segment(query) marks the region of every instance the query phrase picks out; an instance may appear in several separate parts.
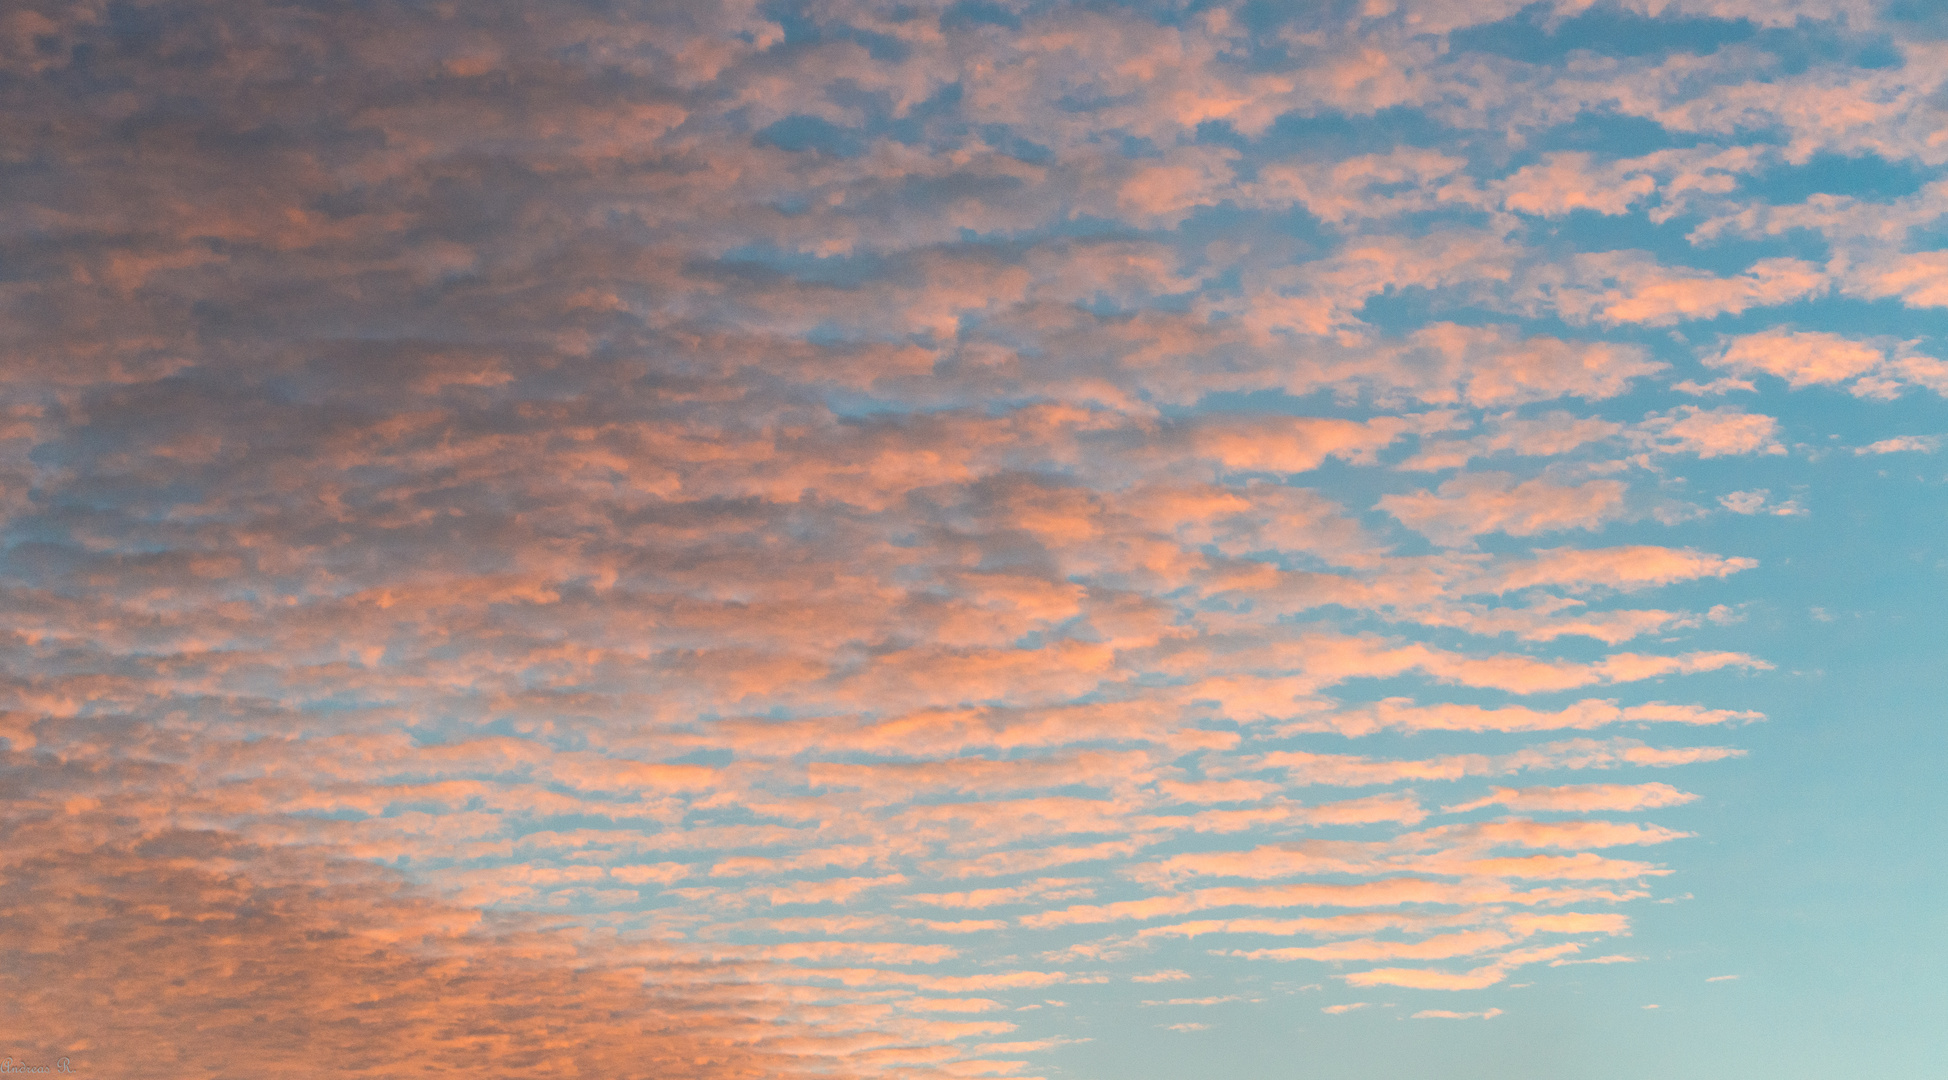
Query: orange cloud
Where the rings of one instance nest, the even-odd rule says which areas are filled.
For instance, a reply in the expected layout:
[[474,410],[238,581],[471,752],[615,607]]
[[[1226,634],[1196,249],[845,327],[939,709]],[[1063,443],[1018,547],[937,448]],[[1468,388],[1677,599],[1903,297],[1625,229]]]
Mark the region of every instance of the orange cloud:
[[1612,768],[1627,765],[1660,766],[1715,760],[1742,755],[1741,749],[1719,747],[1655,748],[1630,739],[1595,740],[1577,738],[1495,756],[1472,754],[1413,760],[1373,759],[1349,755],[1329,755],[1292,751],[1271,752],[1256,759],[1254,766],[1285,770],[1295,783],[1362,786],[1412,780],[1452,780],[1475,775],[1492,776],[1534,769]]
[[[1489,969],[1398,976],[1491,985],[1531,935],[1619,933],[1628,924],[1557,907],[1633,901],[1660,866],[1593,853],[1680,836],[1647,824],[1572,819],[1425,826],[1430,804],[1400,784],[1717,761],[1739,750],[1523,736],[1625,723],[1727,725],[1759,718],[1729,702],[1505,704],[1454,690],[1539,694],[1765,663],[1686,642],[1709,615],[1601,608],[1610,593],[1726,578],[1755,560],[1662,546],[1534,547],[1669,510],[1634,500],[1671,455],[1774,454],[1786,437],[1760,410],[1669,405],[1629,423],[1563,405],[1665,393],[1671,366],[1606,327],[1678,324],[1824,294],[1935,303],[1942,267],[1924,243],[1939,195],[1762,206],[1739,179],[1821,150],[1931,161],[1929,91],[1906,69],[1754,75],[1723,49],[1700,80],[1655,57],[1603,69],[1485,58],[1441,34],[1515,11],[1446,3],[1323,15],[1300,4],[1263,27],[1218,7],[1170,18],[1060,6],[1016,12],[1015,25],[839,3],[782,14],[747,4],[469,9],[378,2],[351,16],[235,13],[198,0],[144,23],[144,50],[90,5],[28,4],[0,18],[13,139],[36,164],[9,220],[33,250],[0,287],[0,511],[25,541],[9,549],[10,670],[0,684],[12,880],[43,881],[0,919],[33,984],[18,1006],[34,1052],[87,1043],[89,1070],[112,1077],[166,1059],[293,1076],[326,1062],[379,1074],[540,1068],[699,1077],[1022,1073],[1052,1039],[990,1043],[1042,987],[1122,978],[1130,954],[1164,936],[1308,934],[1293,956],[1377,963],[1477,955]],[[1948,366],[1906,344],[1774,330],[1722,340],[1703,360],[1736,385],[1840,385],[1867,399],[1948,385]],[[1818,231],[1831,255],[1714,274],[1628,251],[1560,253],[1549,222],[1584,213],[1700,222],[1693,240]],[[1644,117],[1699,137],[1632,160],[1489,145],[1581,111]],[[1565,817],[1684,803],[1668,784],[1471,788],[1452,808]],[[1263,138],[1281,118],[1363,122],[1382,109],[1477,119],[1463,147]],[[1326,754],[1293,735],[1446,731],[1441,755]],[[1342,497],[1487,459],[1492,464],[1369,504]],[[1000,963],[1024,928],[1044,934],[1051,969]],[[1350,800],[1300,798],[1300,785],[1388,787]],[[1789,143],[1718,146],[1719,135],[1764,127]],[[1178,919],[1099,941],[1076,927]],[[1722,496],[1733,509],[1793,509],[1751,490]],[[1446,645],[1453,632],[1517,638],[1509,648]],[[1578,651],[1654,635],[1659,654]]]
[[[786,1075],[824,1069],[826,1062],[808,1043],[793,1051],[771,1041],[746,1010],[769,995],[762,987],[736,983],[734,970],[650,948],[617,963],[558,961],[582,953],[576,937],[515,920],[489,924],[475,911],[445,905],[417,894],[392,874],[295,850],[268,851],[214,832],[135,835],[100,812],[63,821],[19,822],[9,872],[31,874],[45,886],[15,895],[3,921],[23,988],[10,1005],[21,1024],[12,1051],[27,1060],[69,1057],[76,1071],[112,1077],[139,1077],[157,1054],[219,1068],[300,1075],[323,1061],[358,1061],[380,1070],[492,1070],[521,1059],[567,1058],[581,1068],[614,1073],[652,1064],[666,1075],[708,1078]],[[516,1038],[515,1060],[507,1046],[477,1037],[487,1026]],[[876,1025],[869,1011],[849,1021],[866,1032]],[[114,1002],[106,1015],[87,1005]]]
[[1632,785],[1612,784],[1573,785],[1560,787],[1494,788],[1489,796],[1442,809],[1448,813],[1461,813],[1493,805],[1501,805],[1517,811],[1553,811],[1586,812],[1600,810],[1632,810],[1683,804],[1695,800],[1697,796],[1661,783]]
[[1594,587],[1633,590],[1707,577],[1721,577],[1758,566],[1757,560],[1745,557],[1723,557],[1690,550],[1637,545],[1625,547],[1589,549],[1558,548],[1537,550],[1528,560],[1511,560],[1485,576],[1478,586],[1482,591],[1500,593],[1547,585],[1563,586],[1580,592]]
[[1594,170],[1591,154],[1570,152],[1546,155],[1542,162],[1522,168],[1501,183],[1503,205],[1511,211],[1555,218],[1580,209],[1618,216],[1656,189],[1656,180],[1646,173],[1622,174],[1620,168]]
[[1747,413],[1729,406],[1708,410],[1693,406],[1680,406],[1663,415],[1651,414],[1635,428],[1630,437],[1641,446],[1663,453],[1694,453],[1701,458],[1756,453],[1785,454],[1785,447],[1778,441],[1779,425],[1772,417]]
[[1021,926],[1038,929],[1160,917],[1231,906],[1266,907],[1383,907],[1410,904],[1476,905],[1480,904],[1559,905],[1594,900],[1621,901],[1645,895],[1642,891],[1587,887],[1518,889],[1500,882],[1481,880],[1453,883],[1406,876],[1352,884],[1305,883],[1262,886],[1223,886],[1100,905],[1080,905],[1019,917]]
[[1792,387],[1838,382],[1866,373],[1882,363],[1883,355],[1878,348],[1825,332],[1785,332],[1769,331],[1734,338],[1720,351],[1706,358],[1705,362],[1710,366],[1730,369],[1741,374],[1765,374],[1786,379]]
[[1692,269],[1661,266],[1639,252],[1610,252],[1575,256],[1571,263],[1570,282],[1552,292],[1553,306],[1570,322],[1590,321],[1613,325],[1638,323],[1655,326],[1742,312],[1751,308],[1778,305],[1819,295],[1831,284],[1819,266],[1799,259],[1782,257],[1757,260],[1746,273],[1723,277]]
[[1554,959],[1578,951],[1580,947],[1577,943],[1564,943],[1558,945],[1519,950],[1505,954],[1489,964],[1464,972],[1452,972],[1433,969],[1387,968],[1355,973],[1343,977],[1351,986],[1386,985],[1417,989],[1458,990],[1480,989],[1500,983],[1513,968]]
[[1226,955],[1255,960],[1314,960],[1332,962],[1445,959],[1473,955],[1510,944],[1515,939],[1499,931],[1471,931],[1430,937],[1414,942],[1383,941],[1368,939],[1339,942],[1326,946],[1229,951]]
[[1388,698],[1377,703],[1282,725],[1280,732],[1332,731],[1349,736],[1359,736],[1383,730],[1526,731],[1589,729],[1614,723],[1651,722],[1703,725],[1762,720],[1761,714],[1747,711],[1714,710],[1696,706],[1678,706],[1656,703],[1621,708],[1614,700],[1587,699],[1557,711],[1540,711],[1521,706],[1490,708],[1472,705],[1444,704],[1420,706],[1405,698]]
[[1423,490],[1405,495],[1383,495],[1377,505],[1413,529],[1444,545],[1457,546],[1485,533],[1502,532],[1516,537],[1569,529],[1596,530],[1609,521],[1624,517],[1626,484],[1613,480],[1593,480],[1578,484],[1557,484],[1542,478],[1521,481],[1509,473],[1478,473],[1459,476],[1442,484],[1435,494]]

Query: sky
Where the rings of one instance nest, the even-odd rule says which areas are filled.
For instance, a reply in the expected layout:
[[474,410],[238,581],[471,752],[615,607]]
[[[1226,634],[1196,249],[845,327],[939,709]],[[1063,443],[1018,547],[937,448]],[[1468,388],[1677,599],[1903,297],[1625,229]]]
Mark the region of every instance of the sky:
[[1333,0],[1306,4],[608,0],[291,2],[14,0],[0,20],[0,1056],[102,1078],[565,1077],[1144,1080],[1644,1080],[1936,1076],[1947,1057],[1948,734],[1948,9],[1915,0]]

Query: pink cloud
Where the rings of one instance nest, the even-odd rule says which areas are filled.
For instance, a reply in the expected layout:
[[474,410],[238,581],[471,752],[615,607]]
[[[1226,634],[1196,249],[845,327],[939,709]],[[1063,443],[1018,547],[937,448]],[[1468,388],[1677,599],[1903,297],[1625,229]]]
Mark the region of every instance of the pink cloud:
[[1164,162],[1135,169],[1117,188],[1116,201],[1118,208],[1133,214],[1137,220],[1150,224],[1175,225],[1195,207],[1214,204],[1233,179],[1228,159],[1235,158],[1236,153],[1217,148],[1181,147],[1167,157]]
[[1752,308],[1779,305],[1816,296],[1830,287],[1828,277],[1817,265],[1798,259],[1782,257],[1757,260],[1747,272],[1725,278],[1688,268],[1664,267],[1638,252],[1611,252],[1575,256],[1566,281],[1538,282],[1531,287],[1538,301],[1545,295],[1566,320],[1614,325],[1637,323],[1655,326],[1742,312]]
[[1632,440],[1649,449],[1664,453],[1693,453],[1702,458],[1756,453],[1785,454],[1786,448],[1778,441],[1779,423],[1772,417],[1748,413],[1730,406],[1707,410],[1694,406],[1680,406],[1665,414],[1648,415],[1631,434]]
[[1854,453],[1858,455],[1897,453],[1907,452],[1930,453],[1940,446],[1941,436],[1898,436],[1892,438],[1879,440],[1865,446],[1855,448]]
[[[817,1058],[776,1046],[764,1049],[744,1008],[755,988],[728,994],[709,985],[731,970],[650,947],[616,964],[587,957],[570,969],[548,961],[581,954],[576,937],[516,920],[491,930],[476,911],[430,901],[387,873],[298,851],[270,852],[213,832],[136,837],[105,816],[79,817],[16,833],[15,859],[46,882],[92,883],[87,892],[45,888],[17,898],[5,922],[27,976],[46,968],[13,1002],[14,1016],[33,1023],[12,1049],[26,1059],[70,1057],[77,1071],[136,1077],[144,1052],[273,1072],[308,1068],[316,1059],[352,1056],[390,1068],[490,1069],[508,1064],[504,1048],[482,1045],[470,1030],[489,1023],[537,1047],[565,1032],[582,1067],[622,1071],[652,1059],[673,1076],[778,1075],[817,1065]],[[67,927],[73,936],[51,951],[21,936],[33,928]],[[116,1003],[107,1021],[82,1006],[103,995]],[[871,1029],[870,1012],[838,1022]],[[169,857],[142,854],[158,843],[174,849]],[[373,986],[384,986],[383,1008],[374,1009]]]
[[1059,879],[1045,878],[1025,885],[936,894],[910,894],[905,899],[924,904],[960,908],[982,908],[1003,904],[1019,903],[1029,900],[1051,901],[1092,895],[1094,891],[1089,885],[1089,879]]
[[1259,757],[1258,766],[1285,770],[1295,783],[1358,786],[1414,780],[1452,780],[1474,775],[1493,776],[1533,769],[1611,768],[1626,765],[1671,765],[1739,756],[1743,751],[1723,747],[1655,748],[1630,739],[1597,740],[1574,739],[1495,756],[1477,754],[1444,756],[1417,760],[1373,759],[1349,755],[1330,755],[1281,750]]
[[1948,257],[1937,251],[1888,257],[1869,267],[1864,267],[1848,285],[1847,292],[1874,298],[1897,296],[1909,307],[1948,306]]
[[1538,164],[1526,166],[1500,183],[1504,207],[1512,211],[1549,217],[1561,216],[1580,209],[1613,216],[1627,212],[1633,204],[1651,194],[1657,187],[1655,178],[1643,172],[1629,172],[1619,164],[1598,169],[1589,153],[1550,153]]
[[1592,549],[1557,548],[1536,550],[1528,561],[1510,561],[1485,576],[1480,591],[1501,593],[1545,585],[1565,586],[1576,592],[1599,586],[1627,591],[1708,577],[1722,577],[1757,566],[1759,561],[1746,557],[1725,557],[1688,550],[1639,545],[1624,547]]
[[1384,907],[1412,904],[1477,905],[1481,904],[1558,905],[1590,901],[1620,902],[1647,894],[1635,889],[1621,890],[1599,887],[1582,887],[1521,889],[1487,879],[1454,883],[1406,876],[1352,884],[1305,883],[1253,886],[1222,886],[1099,905],[1078,905],[1020,917],[1021,926],[1040,929],[1162,917],[1232,906],[1271,908],[1302,907]]
[[1421,933],[1441,928],[1479,924],[1488,916],[1481,910],[1474,910],[1453,914],[1439,914],[1388,912],[1369,912],[1332,916],[1287,919],[1255,918],[1200,920],[1147,928],[1136,932],[1136,940],[1149,940],[1162,937],[1193,937],[1215,933],[1231,933],[1286,936],[1301,935],[1324,938],[1357,936],[1392,929]]
[[1708,365],[1744,374],[1765,374],[1785,379],[1792,388],[1843,381],[1869,372],[1881,364],[1884,354],[1876,346],[1824,332],[1788,332],[1768,331],[1734,338],[1720,351],[1704,359]]
[[1661,782],[1632,785],[1610,784],[1574,785],[1558,787],[1505,788],[1496,786],[1490,795],[1465,803],[1443,808],[1444,812],[1459,813],[1499,804],[1516,811],[1558,811],[1585,812],[1599,810],[1632,810],[1683,804],[1695,800],[1697,795],[1680,791]]
[[1627,916],[1615,913],[1574,913],[1540,914],[1528,912],[1517,912],[1507,916],[1505,921],[1515,932],[1525,935],[1537,933],[1557,933],[1574,934],[1597,933],[1620,935],[1628,932],[1629,920]]
[[1272,208],[1298,204],[1323,221],[1335,224],[1441,207],[1445,204],[1474,201],[1459,173],[1466,165],[1465,160],[1436,152],[1414,149],[1397,149],[1389,153],[1362,155],[1331,163],[1282,162],[1259,169],[1250,197],[1254,203]]
[[1608,522],[1625,516],[1625,483],[1613,480],[1593,480],[1578,484],[1558,484],[1543,478],[1520,480],[1507,472],[1464,474],[1442,484],[1436,494],[1424,490],[1405,495],[1383,495],[1377,505],[1413,529],[1444,545],[1457,546],[1485,533],[1504,532],[1514,537],[1569,529],[1598,530]]
[[1386,985],[1417,989],[1458,990],[1481,989],[1503,981],[1510,970],[1520,966],[1549,960],[1578,951],[1580,946],[1574,942],[1557,945],[1519,950],[1502,955],[1492,963],[1464,972],[1453,972],[1434,969],[1386,968],[1354,973],[1344,977],[1350,986]]
[[1472,931],[1446,935],[1438,935],[1413,942],[1384,941],[1367,939],[1339,942],[1324,946],[1230,951],[1228,955],[1254,960],[1312,960],[1334,962],[1401,960],[1434,960],[1473,955],[1510,944],[1514,939],[1499,931]]
[[[0,511],[27,537],[10,590],[18,670],[0,688],[0,735],[21,768],[8,873],[58,885],[13,900],[6,922],[35,982],[19,1005],[34,1051],[85,1041],[102,1076],[166,1058],[269,1074],[355,1058],[386,1072],[528,1069],[555,1047],[585,1073],[720,1077],[1014,1073],[1054,1039],[973,1045],[1012,1030],[1016,994],[1127,974],[1128,953],[1162,936],[1309,934],[1298,950],[1373,963],[1494,954],[1538,933],[1617,933],[1624,924],[1525,909],[1634,900],[1661,867],[1591,853],[1679,835],[1636,823],[1511,821],[1430,829],[1419,792],[1318,799],[1291,790],[1708,762],[1739,750],[1519,737],[1620,723],[1733,724],[1756,713],[1684,703],[1458,704],[1453,689],[1541,694],[1765,663],[1679,641],[1592,658],[1559,639],[1684,638],[1702,623],[1684,610],[1589,610],[1610,592],[1723,579],[1754,560],[1655,546],[1536,549],[1524,539],[1631,519],[1648,459],[1575,464],[1613,449],[1718,457],[1774,451],[1784,435],[1760,412],[1676,406],[1631,424],[1541,404],[1659,393],[1657,348],[1595,331],[1751,311],[1824,291],[1929,304],[1940,268],[1909,248],[1926,198],[1869,210],[1832,201],[1758,212],[1736,178],[1827,145],[1930,154],[1928,96],[1880,77],[1742,87],[1735,57],[1506,69],[1438,35],[1520,12],[1501,0],[1331,17],[1296,7],[1269,29],[1215,8],[1172,19],[1054,7],[999,25],[843,4],[805,7],[801,35],[749,4],[467,12],[378,4],[355,19],[176,5],[129,51],[89,6],[31,5],[0,20],[16,133],[38,170],[7,219],[35,253],[1,288]],[[1836,253],[1826,267],[1780,258],[1720,276],[1621,251],[1559,257],[1537,220],[1577,212],[1696,216],[1697,238],[1815,227]],[[1660,117],[1690,132],[1781,124],[1788,147],[1701,146],[1620,162],[1553,152],[1499,180],[1480,170],[1578,112]],[[1283,117],[1364,117],[1399,106],[1488,140],[1356,152],[1259,138]],[[1675,805],[1692,797],[1661,783],[1496,789],[1454,809],[1577,815]],[[1382,499],[1380,508],[1452,551],[1400,555],[1383,520],[1309,483],[1352,492],[1492,456],[1505,468]],[[1891,342],[1842,384],[1871,399],[1948,383],[1943,363]],[[1441,755],[1300,753],[1310,733],[1447,732]],[[1042,931],[1065,970],[1017,971],[1008,934]],[[1730,375],[1804,376],[1760,358],[1738,337],[1717,358]],[[1210,914],[1104,941],[1074,927]],[[491,1028],[528,1049],[490,1062],[468,1034]],[[1517,636],[1509,648],[1441,645],[1450,632]],[[1122,891],[1220,874],[1243,885]],[[60,89],[85,76],[117,91],[84,101]],[[1590,335],[1536,333],[1530,318],[1556,315]],[[1258,227],[1300,212],[1319,228]]]
[[1319,418],[1267,418],[1248,421],[1235,419],[1205,421],[1195,428],[1192,438],[1196,451],[1227,469],[1292,473],[1312,470],[1328,457],[1338,457],[1357,463],[1371,464],[1375,453],[1405,435],[1441,430],[1453,422],[1441,413],[1412,417],[1384,417],[1363,423]]
[[1498,420],[1491,431],[1465,440],[1424,440],[1418,453],[1396,467],[1405,470],[1430,470],[1464,466],[1472,459],[1506,453],[1528,456],[1552,456],[1562,454],[1589,443],[1615,436],[1624,430],[1622,425],[1594,418],[1580,418],[1558,411],[1533,420],[1513,419]]
[[1589,699],[1557,711],[1541,711],[1518,706],[1492,708],[1470,705],[1448,704],[1417,706],[1408,699],[1387,699],[1374,704],[1285,725],[1281,731],[1333,731],[1353,737],[1381,730],[1531,731],[1593,728],[1623,722],[1657,722],[1695,724],[1718,724],[1759,719],[1761,714],[1658,704],[1620,708],[1614,701]]
[[1634,381],[1666,369],[1668,365],[1650,359],[1639,347],[1605,342],[1568,341],[1543,335],[1522,335],[1503,327],[1471,327],[1438,322],[1410,334],[1408,352],[1399,360],[1403,382],[1408,373],[1440,372],[1465,388],[1444,393],[1430,387],[1419,392],[1429,402],[1457,399],[1479,407],[1502,407],[1569,396],[1598,401],[1624,393]]

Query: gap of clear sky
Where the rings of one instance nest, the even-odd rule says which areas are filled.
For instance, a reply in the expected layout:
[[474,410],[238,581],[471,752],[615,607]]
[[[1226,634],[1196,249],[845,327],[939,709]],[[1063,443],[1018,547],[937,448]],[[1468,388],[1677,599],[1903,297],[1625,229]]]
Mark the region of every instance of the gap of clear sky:
[[1948,700],[1948,174],[1948,7],[1908,0],[1369,0],[1302,4],[600,0],[284,3],[15,0],[0,15],[0,877],[0,1054],[96,1077],[553,1076],[1332,1080],[1934,1077],[1948,1058],[1942,701]]

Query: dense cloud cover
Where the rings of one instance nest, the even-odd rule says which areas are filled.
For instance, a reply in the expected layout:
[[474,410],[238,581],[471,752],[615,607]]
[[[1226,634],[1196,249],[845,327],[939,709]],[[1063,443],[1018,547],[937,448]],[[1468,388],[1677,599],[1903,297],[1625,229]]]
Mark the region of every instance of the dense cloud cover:
[[[1726,516],[1805,513],[1792,494],[1684,480],[1697,462],[1790,457],[1798,437],[1763,404],[1799,392],[1888,400],[1948,391],[1930,309],[1948,304],[1948,256],[1929,249],[1948,207],[1948,28],[1862,2],[1152,4],[608,3],[22,3],[0,16],[0,514],[4,514],[5,967],[30,1062],[67,1054],[94,1076],[468,1075],[536,1068],[583,1076],[1038,1076],[1040,1054],[1079,1039],[1064,998],[1130,982],[1162,1011],[1232,1000],[1227,973],[1274,964],[1331,1016],[1376,986],[1433,1020],[1500,1016],[1505,979],[1552,965],[1627,961],[1633,905],[1680,890],[1657,855],[1691,834],[1656,822],[1739,749],[1738,679],[1773,665],[1710,635],[1740,618],[1711,591],[1759,562],[1696,531]],[[1929,438],[1890,431],[1859,453],[1930,451]]]

